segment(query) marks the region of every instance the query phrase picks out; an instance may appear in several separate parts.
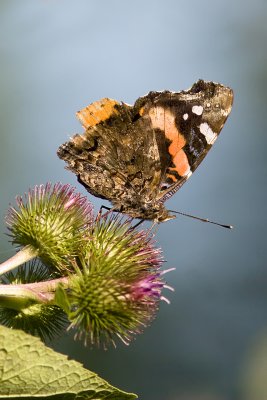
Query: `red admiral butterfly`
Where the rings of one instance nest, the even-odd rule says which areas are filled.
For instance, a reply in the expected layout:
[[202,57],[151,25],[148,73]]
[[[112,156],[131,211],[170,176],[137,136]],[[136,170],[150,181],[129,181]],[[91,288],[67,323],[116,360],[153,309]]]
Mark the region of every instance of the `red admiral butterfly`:
[[136,218],[152,220],[160,222],[175,218],[164,206],[164,202],[172,196],[188,179],[204,158],[217,138],[231,110],[233,99],[233,90],[218,83],[199,80],[189,90],[176,93],[168,91],[158,92],[150,92],[146,96],[138,98],[133,106],[107,98],[95,102],[78,112],[77,116],[85,129],[82,135],[74,135],[70,141],[60,146],[58,150],[58,156],[68,163],[68,168],[76,174],[79,182],[93,195],[111,201],[114,209]]

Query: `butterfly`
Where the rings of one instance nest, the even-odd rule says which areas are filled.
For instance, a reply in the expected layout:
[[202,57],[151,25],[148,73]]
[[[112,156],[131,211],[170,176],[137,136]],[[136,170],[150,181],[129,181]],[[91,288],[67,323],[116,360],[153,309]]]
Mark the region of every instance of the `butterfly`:
[[231,111],[233,100],[233,90],[221,84],[208,81],[199,80],[188,90],[178,92],[164,91],[160,92],[152,91],[146,95],[137,99],[133,106],[106,97],[77,112],[77,116],[85,130],[83,134],[76,134],[70,140],[59,147],[57,155],[67,163],[67,168],[76,174],[78,181],[93,195],[110,201],[114,209],[135,218],[160,222],[175,218],[165,207],[164,203],[186,182],[204,158],[216,140]]

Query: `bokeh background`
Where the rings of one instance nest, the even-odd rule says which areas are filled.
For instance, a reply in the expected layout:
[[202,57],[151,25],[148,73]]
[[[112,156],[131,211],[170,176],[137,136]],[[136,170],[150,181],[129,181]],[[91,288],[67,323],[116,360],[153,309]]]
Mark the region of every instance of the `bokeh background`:
[[[60,181],[78,186],[74,176],[64,169],[64,163],[56,157],[57,147],[71,135],[83,130],[74,116],[77,110],[102,97],[109,97],[131,103],[150,90],[169,89],[175,91],[186,89],[199,78],[221,82],[232,87],[236,93],[233,111],[213,149],[188,183],[168,202],[167,207],[235,225],[235,229],[230,231],[182,217],[159,226],[156,239],[163,250],[167,265],[177,269],[166,276],[176,292],[165,294],[171,299],[171,305],[162,304],[156,321],[128,347],[119,344],[117,348],[106,351],[84,348],[82,343],[73,341],[71,335],[51,343],[52,347],[69,355],[120,388],[138,393],[143,400],[267,400],[267,257],[266,229],[267,66],[267,1],[234,0],[215,1],[137,0],[133,1],[59,0],[2,0],[0,4],[0,169],[1,189],[0,216],[3,221],[9,203],[14,203],[14,198],[36,184]],[[3,261],[15,251],[8,242],[5,225],[1,222],[0,255]],[[104,202],[91,197],[96,210]]]

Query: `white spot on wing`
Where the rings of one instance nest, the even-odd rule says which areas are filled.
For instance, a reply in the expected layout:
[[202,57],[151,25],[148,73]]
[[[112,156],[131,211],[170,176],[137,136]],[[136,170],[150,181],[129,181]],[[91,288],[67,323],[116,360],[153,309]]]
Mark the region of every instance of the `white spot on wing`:
[[186,120],[188,119],[188,114],[186,113],[183,115],[183,119]]
[[203,111],[203,107],[202,106],[198,106],[196,105],[192,107],[192,112],[196,114],[197,115],[202,115]]
[[200,131],[205,137],[208,144],[213,144],[217,137],[217,134],[214,132],[212,130],[208,124],[209,123],[203,122],[205,123],[201,123],[199,127]]
[[186,180],[188,180],[192,174],[192,173],[191,169],[187,174],[186,176]]

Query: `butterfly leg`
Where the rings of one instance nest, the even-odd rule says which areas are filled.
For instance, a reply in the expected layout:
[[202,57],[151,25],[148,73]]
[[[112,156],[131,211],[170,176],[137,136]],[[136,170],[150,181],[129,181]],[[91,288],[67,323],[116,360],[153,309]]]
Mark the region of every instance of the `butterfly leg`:
[[134,229],[138,227],[140,225],[146,220],[142,219],[141,220],[137,222],[133,227],[132,225],[132,229]]
[[[98,212],[96,217],[96,221],[97,221],[102,217],[103,217],[107,216],[110,212],[115,211],[115,210],[109,207],[102,205],[101,206]],[[103,214],[102,215],[102,211],[103,209],[107,210],[107,212]]]

